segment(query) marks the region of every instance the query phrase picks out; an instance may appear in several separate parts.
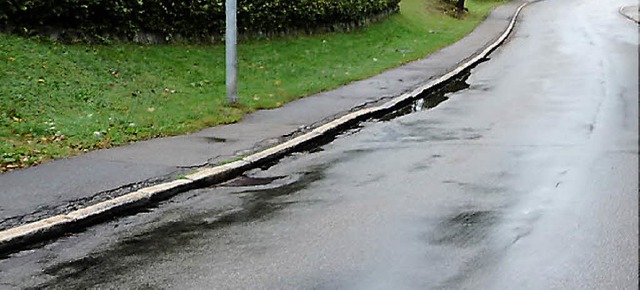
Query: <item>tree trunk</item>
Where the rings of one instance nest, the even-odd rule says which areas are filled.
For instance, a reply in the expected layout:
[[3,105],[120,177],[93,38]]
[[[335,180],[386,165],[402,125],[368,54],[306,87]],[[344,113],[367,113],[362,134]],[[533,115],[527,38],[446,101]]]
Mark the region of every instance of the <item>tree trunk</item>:
[[464,9],[465,0],[458,0],[456,4],[456,7],[459,12],[462,12]]

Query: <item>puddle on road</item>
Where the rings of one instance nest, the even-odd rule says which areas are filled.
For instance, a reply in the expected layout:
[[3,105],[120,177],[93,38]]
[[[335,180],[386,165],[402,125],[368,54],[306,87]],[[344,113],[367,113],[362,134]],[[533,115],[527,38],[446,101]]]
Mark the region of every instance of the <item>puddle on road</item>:
[[[53,289],[86,288],[113,283],[112,277],[125,276],[134,268],[143,268],[147,264],[156,263],[163,260],[163,256],[185,252],[189,248],[197,248],[201,245],[209,243],[213,232],[232,225],[265,219],[276,212],[299,201],[280,198],[289,196],[306,188],[312,183],[324,178],[324,168],[317,168],[309,172],[301,173],[298,178],[290,182],[263,189],[252,185],[266,185],[286,177],[282,176],[257,178],[244,176],[216,186],[220,188],[231,188],[235,186],[245,186],[249,188],[230,193],[242,201],[240,206],[233,205],[223,209],[218,208],[214,210],[201,210],[185,209],[184,214],[177,220],[161,221],[158,226],[136,234],[121,238],[118,242],[104,250],[95,252],[80,259],[53,264],[44,269],[44,274],[53,278],[33,289]],[[233,193],[243,193],[238,195]]]
[[226,182],[219,184],[219,186],[240,187],[251,186],[266,185],[270,184],[276,180],[285,178],[285,176],[265,177],[256,177],[250,176],[242,175]]
[[[396,110],[386,114],[380,117],[376,117],[350,125],[334,135],[329,135],[325,136],[311,144],[301,147],[298,150],[287,155],[288,156],[297,152],[308,153],[313,153],[323,151],[323,146],[330,143],[339,138],[355,134],[361,131],[365,125],[364,124],[370,122],[389,121],[402,116],[417,112],[431,109],[436,107],[443,102],[449,99],[448,95],[468,88],[471,86],[466,82],[471,75],[471,69],[467,69],[451,79],[445,82],[441,85],[424,91],[414,98],[414,100]],[[279,163],[282,158],[270,161],[260,166],[260,169],[267,170],[274,165]],[[467,139],[476,139],[482,137],[479,135],[473,135]]]
[[429,239],[432,244],[443,245],[451,245],[461,247],[473,246],[484,240],[489,236],[491,228],[498,222],[498,212],[490,210],[471,210],[458,213],[447,218],[440,223]]
[[471,70],[467,70],[459,75],[448,81],[442,86],[433,90],[427,90],[418,95],[415,100],[409,104],[378,119],[381,121],[388,121],[409,114],[425,110],[428,110],[436,107],[443,102],[449,99],[447,95],[469,88],[467,81],[471,74]]

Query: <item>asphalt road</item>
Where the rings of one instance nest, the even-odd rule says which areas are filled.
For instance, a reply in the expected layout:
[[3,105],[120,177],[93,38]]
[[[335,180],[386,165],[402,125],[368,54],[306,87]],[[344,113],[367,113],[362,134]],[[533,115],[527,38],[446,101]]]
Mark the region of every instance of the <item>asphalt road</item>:
[[391,119],[370,121],[314,151],[294,155],[267,169],[254,171],[222,186],[200,189],[180,195],[144,213],[116,220],[0,260],[0,288],[103,289],[580,289],[638,289],[638,26],[616,12],[628,1],[574,0],[546,0],[527,7],[511,40],[470,73],[468,88],[442,97],[415,102],[412,113]]

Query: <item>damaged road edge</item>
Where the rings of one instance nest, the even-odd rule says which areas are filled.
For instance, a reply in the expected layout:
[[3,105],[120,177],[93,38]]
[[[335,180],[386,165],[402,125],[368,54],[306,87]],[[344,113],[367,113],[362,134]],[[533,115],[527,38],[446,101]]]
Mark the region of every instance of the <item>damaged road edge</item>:
[[269,162],[277,161],[288,154],[309,146],[322,139],[333,136],[359,122],[386,114],[395,110],[414,100],[426,91],[435,89],[442,86],[449,80],[474,67],[505,41],[514,28],[518,15],[529,2],[525,2],[517,8],[508,26],[499,38],[474,57],[444,75],[380,105],[357,110],[316,128],[310,132],[244,158],[233,162],[211,168],[207,168],[172,181],[148,187],[105,201],[64,214],[58,215],[5,230],[0,231],[0,258],[12,252],[19,251],[22,247],[59,236],[67,232],[72,232],[84,227],[125,214],[185,191],[196,188],[225,181],[237,176],[249,169],[258,167]]

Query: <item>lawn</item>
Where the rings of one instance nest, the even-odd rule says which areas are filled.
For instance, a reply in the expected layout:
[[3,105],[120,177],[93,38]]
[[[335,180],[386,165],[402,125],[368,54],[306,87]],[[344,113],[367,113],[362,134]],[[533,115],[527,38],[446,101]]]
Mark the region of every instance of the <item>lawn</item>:
[[239,106],[230,106],[225,103],[224,46],[179,44],[159,45],[118,44],[104,45],[62,44],[47,40],[0,34],[0,172],[31,166],[48,160],[71,156],[91,150],[116,146],[139,140],[188,133],[210,126],[240,121],[246,112],[277,107],[287,102],[318,92],[335,88],[353,81],[372,76],[385,70],[422,57],[454,42],[468,33],[483,20],[491,9],[505,0],[467,0],[468,14],[459,18],[451,17],[440,11],[438,0],[402,0],[400,12],[366,28],[346,33],[331,33],[244,41],[239,44]]

